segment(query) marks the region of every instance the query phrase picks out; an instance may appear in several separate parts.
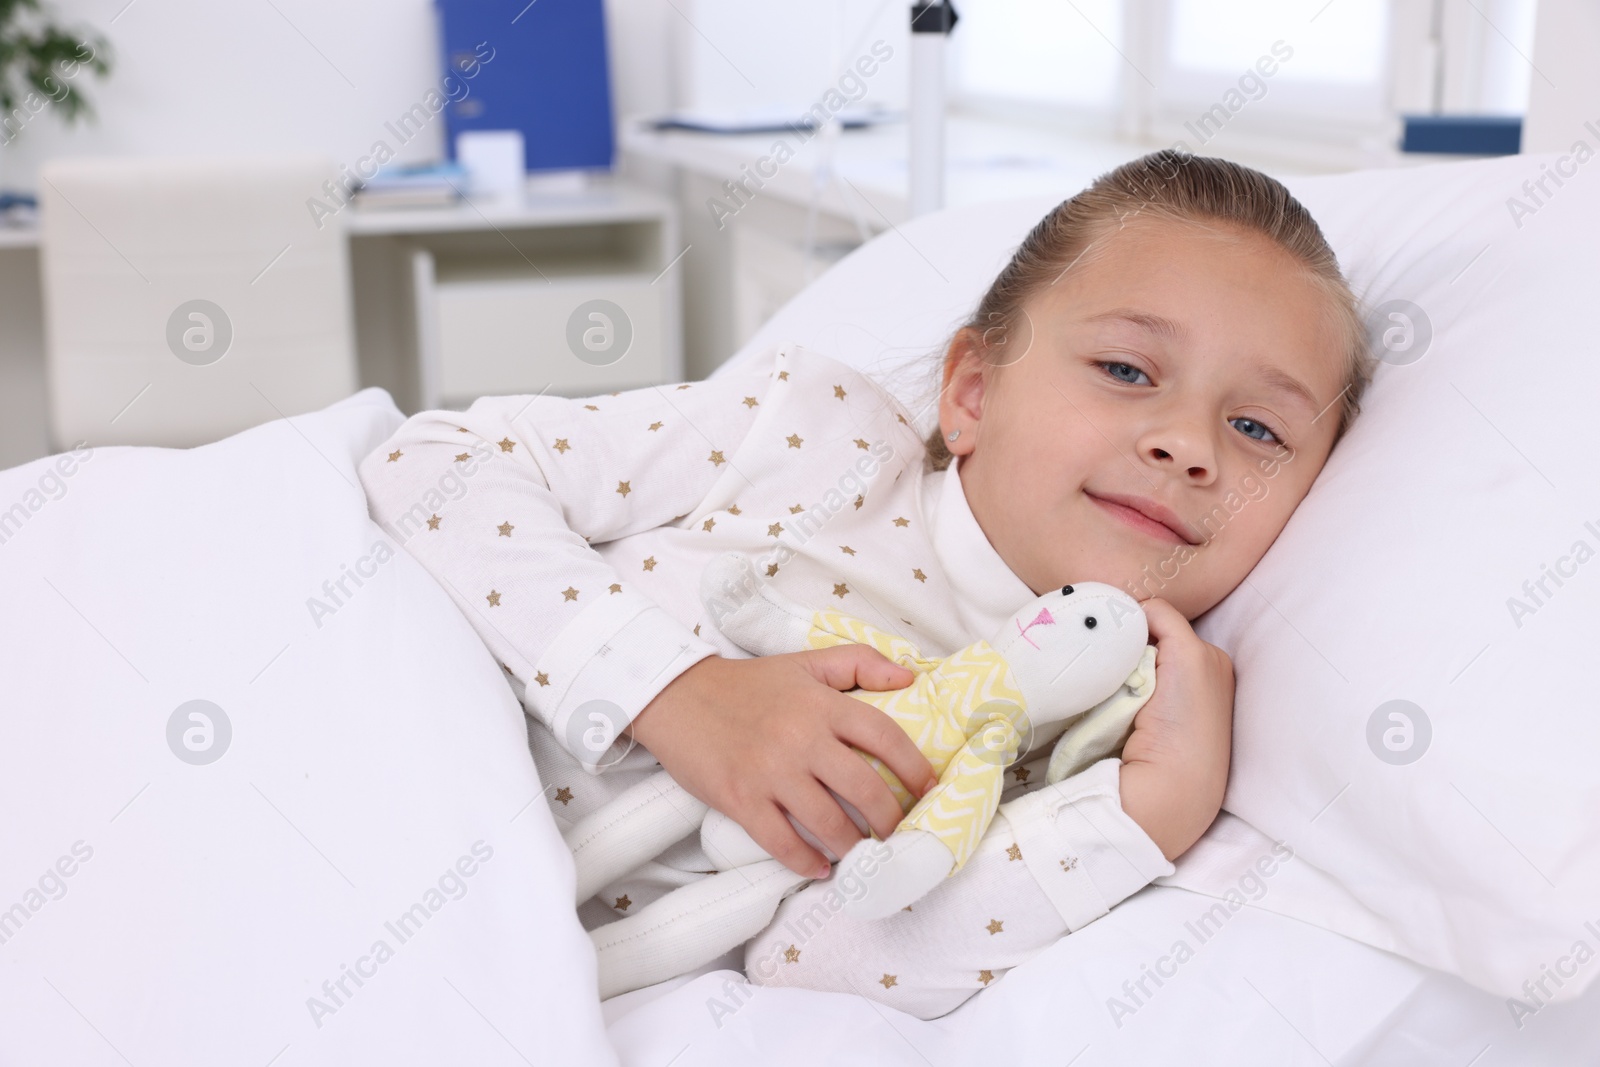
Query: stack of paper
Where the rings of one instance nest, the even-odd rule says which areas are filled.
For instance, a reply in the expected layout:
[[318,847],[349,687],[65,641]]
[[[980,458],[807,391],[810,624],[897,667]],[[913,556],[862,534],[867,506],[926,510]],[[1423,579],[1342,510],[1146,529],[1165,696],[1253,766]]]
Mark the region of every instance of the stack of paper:
[[451,206],[470,190],[468,172],[456,162],[446,162],[383,167],[376,175],[355,187],[354,202],[358,208],[421,207]]

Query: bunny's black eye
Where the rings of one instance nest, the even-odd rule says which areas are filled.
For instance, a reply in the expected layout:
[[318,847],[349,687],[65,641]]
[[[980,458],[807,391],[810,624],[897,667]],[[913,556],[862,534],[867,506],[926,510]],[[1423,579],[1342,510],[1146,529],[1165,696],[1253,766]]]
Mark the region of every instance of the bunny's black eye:
[[1097,622],[1096,618],[1092,616],[1089,616],[1084,619],[1085,628],[1093,629],[1097,626]]
[[1073,587],[1070,585],[1065,585],[1061,591],[1063,596],[1070,596],[1073,592]]

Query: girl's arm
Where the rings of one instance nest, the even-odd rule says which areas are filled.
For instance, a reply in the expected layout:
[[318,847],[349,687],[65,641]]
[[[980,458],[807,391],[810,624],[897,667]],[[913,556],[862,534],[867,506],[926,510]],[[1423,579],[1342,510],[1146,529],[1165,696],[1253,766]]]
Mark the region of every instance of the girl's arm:
[[593,774],[622,756],[629,732],[691,794],[735,819],[755,840],[798,872],[810,872],[825,859],[797,835],[785,812],[842,853],[861,833],[820,782],[831,786],[887,834],[901,811],[888,787],[848,746],[855,745],[885,761],[915,793],[932,783],[931,766],[890,717],[840,690],[903,686],[911,675],[872,649],[823,649],[791,657],[728,660],[633,584],[633,573],[612,567],[591,545],[673,523],[698,509],[721,479],[738,477],[731,463],[763,412],[798,400],[797,389],[832,398],[837,364],[791,359],[785,349],[773,349],[728,376],[586,398],[485,396],[463,413],[435,411],[416,414],[359,466],[373,517],[435,576],[518,686],[525,706]]
[[[633,585],[634,571],[614,568],[591,545],[671,523],[694,510],[706,497],[762,410],[781,358],[771,351],[742,370],[700,382],[664,385],[578,399],[544,395],[483,397],[465,412],[425,411],[413,416],[360,464],[359,472],[373,518],[438,580],[503,667],[525,688],[525,704],[592,774],[621,756],[627,739],[615,740],[637,713],[682,671],[718,651]],[[614,706],[617,711],[595,720],[594,709]]]

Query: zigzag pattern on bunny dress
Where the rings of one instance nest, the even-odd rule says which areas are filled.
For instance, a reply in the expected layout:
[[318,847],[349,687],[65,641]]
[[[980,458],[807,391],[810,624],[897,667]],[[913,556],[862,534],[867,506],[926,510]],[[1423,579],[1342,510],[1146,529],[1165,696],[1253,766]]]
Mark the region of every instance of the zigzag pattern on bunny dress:
[[942,784],[918,801],[880,760],[866,753],[861,754],[890,787],[906,815],[896,830],[920,829],[935,834],[955,856],[954,874],[975,850],[998,805],[1005,767],[1016,758],[1028,724],[1025,699],[1002,655],[982,639],[942,659],[921,658],[911,644],[844,613],[826,610],[815,612],[807,647],[822,648],[852,641],[870,646],[916,673],[915,681],[903,689],[883,691],[853,690],[851,695],[883,710],[898,722],[928,759]]

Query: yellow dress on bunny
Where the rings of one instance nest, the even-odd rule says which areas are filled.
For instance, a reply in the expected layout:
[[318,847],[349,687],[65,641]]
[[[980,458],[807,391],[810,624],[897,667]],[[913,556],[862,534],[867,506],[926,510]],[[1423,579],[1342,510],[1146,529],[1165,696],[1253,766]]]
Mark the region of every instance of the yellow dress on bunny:
[[939,778],[939,784],[918,801],[876,756],[860,753],[891,788],[906,814],[896,831],[924,830],[939,839],[954,857],[951,875],[965,864],[992,819],[1003,787],[1003,770],[1017,759],[1031,733],[1026,696],[1013,682],[1007,660],[984,639],[943,658],[924,658],[906,639],[887,634],[852,616],[828,609],[814,613],[806,648],[819,649],[846,643],[865,644],[917,674],[911,686],[888,691],[856,690],[851,695],[888,713],[919,747]]

